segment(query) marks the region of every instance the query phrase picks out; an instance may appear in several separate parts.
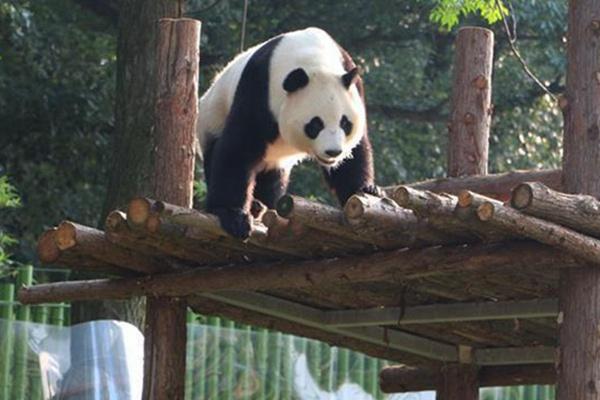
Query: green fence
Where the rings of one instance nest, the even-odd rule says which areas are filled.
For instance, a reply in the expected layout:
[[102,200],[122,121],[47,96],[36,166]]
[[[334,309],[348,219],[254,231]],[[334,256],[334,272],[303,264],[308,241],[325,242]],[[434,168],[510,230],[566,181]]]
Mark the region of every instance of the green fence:
[[[329,346],[321,342],[237,324],[231,321],[196,315],[190,312],[188,316],[188,341],[186,387],[186,400],[271,400],[322,399],[329,393],[352,393],[361,394],[343,398],[379,399],[390,398],[381,393],[378,386],[378,372],[389,362],[372,358],[346,349]],[[39,362],[30,349],[26,329],[19,331],[14,327],[23,326],[9,321],[21,321],[61,326],[69,326],[69,304],[60,304],[33,306],[22,306],[15,301],[15,288],[32,283],[32,267],[22,267],[9,282],[0,282],[0,400],[39,400],[43,399]],[[550,386],[529,386],[482,390],[481,400],[554,400],[554,388]],[[422,399],[431,398],[424,395],[397,396],[393,399]]]

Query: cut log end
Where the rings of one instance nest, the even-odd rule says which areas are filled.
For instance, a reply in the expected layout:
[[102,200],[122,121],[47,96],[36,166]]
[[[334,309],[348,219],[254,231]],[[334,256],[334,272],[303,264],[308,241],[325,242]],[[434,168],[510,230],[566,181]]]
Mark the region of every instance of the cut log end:
[[125,226],[127,222],[127,218],[125,213],[121,211],[116,210],[109,213],[105,221],[105,230],[114,232],[121,230]]
[[489,202],[486,202],[479,206],[477,210],[477,214],[480,220],[485,221],[491,220],[494,215],[495,207],[493,203]]
[[527,183],[522,183],[517,186],[512,192],[511,203],[512,207],[520,210],[525,209],[530,206],[533,198],[533,191],[531,185]]
[[347,219],[354,219],[359,218],[363,216],[365,212],[365,205],[363,201],[359,195],[354,195],[348,199],[344,207],[344,213]]
[[469,207],[472,205],[473,201],[473,196],[471,192],[467,190],[464,190],[459,193],[458,198],[458,203],[459,207],[463,207],[464,208]]
[[135,226],[141,226],[145,224],[147,220],[150,215],[153,204],[149,199],[140,197],[132,199],[128,206],[127,215],[127,219],[129,223]]
[[57,246],[55,240],[56,228],[52,228],[44,232],[39,239],[37,245],[37,253],[39,260],[43,263],[52,263],[57,261],[60,256],[61,251]]
[[146,223],[146,229],[151,233],[156,233],[159,231],[161,223],[160,216],[157,214],[152,214],[147,218]]
[[289,195],[285,195],[279,200],[276,206],[277,213],[282,217],[286,218],[291,216],[293,212],[294,208],[294,199],[293,197]]
[[391,196],[398,205],[402,207],[408,208],[410,197],[409,189],[405,186],[401,186],[396,188],[395,189],[391,195]]
[[77,243],[76,227],[72,223],[67,221],[62,221],[57,229],[54,237],[56,245],[60,250],[66,250],[75,246]]

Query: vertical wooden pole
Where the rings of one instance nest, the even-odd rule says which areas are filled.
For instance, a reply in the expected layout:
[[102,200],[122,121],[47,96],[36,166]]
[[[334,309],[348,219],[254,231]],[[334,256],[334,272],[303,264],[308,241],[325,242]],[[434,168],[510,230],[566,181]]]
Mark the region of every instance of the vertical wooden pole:
[[456,42],[451,116],[448,124],[449,136],[448,159],[448,175],[454,177],[468,175],[487,174],[488,168],[488,144],[492,110],[491,103],[491,80],[494,36],[492,30],[476,27],[466,27],[459,30]]
[[[494,36],[492,30],[476,27],[466,27],[459,30],[456,42],[451,118],[448,124],[449,133],[448,154],[448,175],[452,177],[471,175],[486,175],[488,170],[488,147],[491,118],[491,101]],[[469,364],[450,364],[441,369],[437,392],[437,400],[478,400],[479,390],[476,367]]]
[[[559,103],[564,112],[564,142],[563,175],[565,190],[572,193],[582,193],[600,197],[600,3],[596,0],[569,0],[567,61],[567,86],[566,97]],[[590,268],[565,271],[561,271],[559,296],[560,312],[558,317],[560,350],[558,366],[557,400],[585,400],[600,399],[600,306],[600,269]]]
[[441,368],[437,389],[436,400],[474,400],[479,398],[478,375],[478,369],[476,366],[464,364],[450,364]]
[[[195,153],[195,135],[196,129],[200,26],[200,21],[188,19],[160,19],[157,43],[157,94],[155,114],[155,159],[153,173],[154,186],[153,197],[181,206],[191,207]],[[186,337],[187,303],[181,298],[151,297],[147,299],[146,312],[144,377],[143,400],[183,400],[185,391]]]

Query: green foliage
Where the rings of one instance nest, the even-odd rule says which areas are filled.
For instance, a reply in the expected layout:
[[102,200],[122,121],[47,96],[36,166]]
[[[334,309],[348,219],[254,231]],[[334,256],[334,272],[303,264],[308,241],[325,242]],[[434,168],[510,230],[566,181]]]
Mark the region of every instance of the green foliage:
[[432,11],[430,15],[431,20],[444,28],[449,30],[457,25],[461,18],[469,14],[478,13],[488,24],[492,24],[502,19],[502,16],[508,14],[508,10],[501,1],[493,0],[438,0],[438,3]]
[[[9,273],[9,268],[15,264],[15,263],[10,257],[9,249],[19,242],[10,235],[6,233],[4,228],[0,219],[0,278],[1,277]],[[8,208],[15,208],[20,206],[20,199],[14,187],[9,182],[7,176],[0,176],[0,210]],[[0,213],[0,218],[3,215]]]

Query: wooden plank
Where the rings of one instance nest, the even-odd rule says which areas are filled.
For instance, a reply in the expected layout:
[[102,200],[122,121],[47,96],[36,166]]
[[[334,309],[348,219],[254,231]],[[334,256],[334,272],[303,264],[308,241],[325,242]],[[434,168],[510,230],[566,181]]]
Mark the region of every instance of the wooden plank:
[[555,363],[557,348],[546,346],[536,346],[532,347],[497,348],[481,349],[475,350],[475,362],[479,365],[508,365],[531,364],[540,364]]
[[353,310],[331,311],[325,312],[324,321],[328,326],[342,327],[421,324],[452,322],[477,321],[523,318],[534,318],[555,317],[558,313],[558,301],[554,299],[542,299],[540,300],[493,302],[446,304],[441,304],[410,307],[403,309],[399,307]]
[[452,346],[441,343],[414,335],[392,330],[386,330],[374,327],[342,328],[330,327],[323,324],[324,312],[320,310],[270,296],[251,292],[237,292],[225,291],[216,293],[204,294],[202,296],[238,307],[263,313],[272,316],[288,320],[327,331],[362,340],[370,343],[382,345],[396,349],[427,357],[435,360],[448,361],[456,360],[456,349]]

